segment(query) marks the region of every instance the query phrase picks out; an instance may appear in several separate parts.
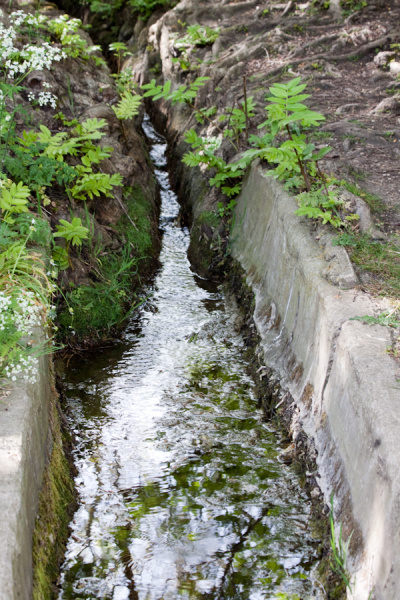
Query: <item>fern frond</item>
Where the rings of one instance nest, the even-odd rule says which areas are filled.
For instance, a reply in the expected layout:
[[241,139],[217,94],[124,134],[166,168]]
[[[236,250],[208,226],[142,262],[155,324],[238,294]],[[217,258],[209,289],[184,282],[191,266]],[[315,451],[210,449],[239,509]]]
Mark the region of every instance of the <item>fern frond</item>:
[[137,95],[133,95],[130,91],[126,90],[117,105],[113,109],[118,119],[130,119],[137,115],[139,111],[139,107],[141,103],[141,96]]

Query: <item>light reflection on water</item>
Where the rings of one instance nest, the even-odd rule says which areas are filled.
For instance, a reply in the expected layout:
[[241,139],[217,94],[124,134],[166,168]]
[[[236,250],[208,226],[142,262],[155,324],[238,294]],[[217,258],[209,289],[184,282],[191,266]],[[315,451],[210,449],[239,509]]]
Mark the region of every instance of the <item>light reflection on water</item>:
[[161,226],[164,231],[161,264],[150,301],[128,327],[120,347],[94,354],[92,360],[70,366],[65,374],[70,420],[78,439],[75,455],[80,506],[73,518],[65,562],[62,570],[60,599],[166,600],[185,599],[220,600],[243,600],[317,598],[311,575],[317,560],[318,543],[308,531],[309,504],[292,469],[280,463],[277,457],[281,445],[278,434],[262,420],[242,353],[243,343],[234,326],[235,314],[219,290],[193,276],[187,259],[188,233],[173,224],[179,208],[166,174],[165,144],[146,119],[145,130],[153,145],[151,154],[162,190]]

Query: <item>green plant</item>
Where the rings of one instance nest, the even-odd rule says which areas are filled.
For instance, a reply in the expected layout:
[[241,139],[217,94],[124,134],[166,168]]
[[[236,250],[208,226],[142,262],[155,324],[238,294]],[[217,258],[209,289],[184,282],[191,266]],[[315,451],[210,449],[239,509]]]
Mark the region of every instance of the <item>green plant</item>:
[[205,46],[213,44],[217,40],[219,36],[219,28],[213,29],[211,27],[195,24],[187,26],[186,33],[183,37],[176,40],[174,45],[178,48],[183,48],[191,46]]
[[134,73],[132,68],[125,68],[118,73],[113,73],[111,76],[116,80],[117,90],[120,96],[126,91],[133,92],[137,86],[134,79]]
[[[179,57],[176,57],[172,58],[172,62],[179,65],[179,68],[183,71],[187,71],[192,70],[195,68],[191,63],[187,56],[186,57],[186,53],[182,53]],[[162,70],[161,69],[160,66],[158,72]],[[152,71],[154,74],[154,69]]]
[[367,6],[367,1],[365,0],[341,0],[340,5],[341,3],[342,11],[344,16],[347,16],[355,12],[360,11]]
[[57,227],[57,231],[52,235],[55,237],[61,237],[65,239],[67,243],[67,247],[68,249],[70,244],[74,246],[81,246],[83,240],[88,238],[88,228],[82,226],[81,219],[76,217],[74,217],[71,222],[69,222],[63,219],[60,219],[60,223]]
[[302,102],[311,96],[301,93],[306,89],[306,84],[300,84],[301,78],[297,77],[285,84],[275,84],[269,88],[271,95],[266,98],[271,102],[265,107],[269,118],[261,124],[259,128],[267,127],[271,133],[275,136],[285,131],[289,139],[285,141],[276,149],[268,149],[266,160],[279,163],[274,172],[278,178],[283,178],[288,172],[301,172],[307,192],[311,190],[310,177],[315,177],[315,172],[318,168],[318,160],[322,158],[332,149],[328,146],[315,153],[315,145],[307,142],[305,134],[300,133],[299,128],[307,128],[318,125],[326,118],[321,114],[309,109]]
[[187,165],[191,167],[198,166],[202,164],[206,165],[210,169],[215,169],[215,174],[210,180],[210,185],[220,188],[223,193],[229,197],[235,196],[239,193],[242,183],[235,181],[242,178],[244,173],[244,168],[248,165],[241,163],[226,163],[222,157],[216,156],[215,152],[219,148],[221,141],[219,138],[211,137],[205,138],[198,136],[192,128],[185,135],[185,141],[190,144],[194,152],[189,152],[184,155],[182,161]]
[[[46,266],[42,256],[36,252],[28,251],[27,245],[38,226],[38,220],[30,216],[22,238],[20,228],[22,224],[17,222],[22,213],[6,211],[13,217],[1,222],[0,229],[0,379],[7,378],[13,382],[19,377],[33,383],[36,377],[37,360],[39,356],[52,350],[48,341],[41,343],[31,337],[31,327],[44,324],[50,315],[50,298],[54,288],[46,273]],[[14,188],[12,183],[10,189]]]
[[380,325],[389,327],[394,328],[400,328],[400,323],[399,306],[397,305],[396,307],[390,310],[384,311],[377,316],[372,316],[368,315],[362,316],[357,316],[350,319],[351,320],[357,320],[362,321],[370,325]]
[[164,99],[171,102],[173,106],[178,103],[184,104],[186,103],[192,107],[197,112],[202,112],[194,106],[193,102],[196,98],[199,89],[204,86],[206,82],[211,78],[207,77],[198,77],[196,80],[188,85],[182,85],[174,90],[171,90],[171,81],[167,80],[163,85],[157,85],[154,79],[149,83],[142,86],[142,89],[145,90],[144,97],[151,97],[155,101],[160,99]]
[[220,217],[222,218],[226,216],[229,216],[235,207],[237,203],[234,199],[231,199],[229,203],[228,204],[224,204],[220,201],[217,205],[217,211]]
[[28,208],[27,206],[30,193],[29,188],[21,183],[16,184],[12,182],[10,184],[6,183],[2,179],[3,186],[1,190],[0,206],[2,213],[2,218],[3,222],[11,224],[14,223],[13,214],[18,214],[22,212],[28,212]]
[[329,223],[336,229],[344,226],[347,222],[358,219],[358,215],[353,214],[342,217],[341,212],[344,202],[338,199],[334,190],[321,188],[298,194],[296,198],[300,206],[295,214],[313,219],[320,219],[322,224]]
[[[93,171],[93,167],[99,165],[102,160],[109,157],[113,149],[107,146],[102,148],[94,143],[105,135],[101,130],[105,127],[106,123],[105,119],[89,118],[68,131],[58,132],[54,135],[45,125],[40,125],[40,132],[24,132],[21,138],[17,139],[12,147],[17,157],[27,153],[27,161],[22,165],[29,168],[29,179],[35,178],[37,171],[41,169],[41,177],[36,180],[36,187],[50,185],[55,177],[59,183],[67,184],[67,190],[74,198],[82,200],[103,194],[111,195],[114,186],[122,186],[122,178],[120,174],[111,175]],[[25,182],[28,177],[28,172],[20,170],[20,164],[12,159],[5,162],[13,173],[19,176]],[[63,162],[69,157],[80,157],[81,163],[72,168]]]
[[149,18],[154,11],[158,9],[165,9],[169,8],[173,6],[177,3],[177,0],[128,0],[128,5],[140,14],[145,20]]
[[121,69],[121,65],[122,59],[126,57],[127,56],[132,56],[132,54],[128,49],[125,43],[121,42],[116,42],[109,44],[109,50],[115,54],[117,61],[117,73],[120,73]]
[[199,124],[204,124],[205,120],[210,120],[212,116],[213,116],[217,113],[217,109],[216,106],[212,106],[207,109],[205,108],[201,108],[195,113],[195,117],[197,121]]
[[343,541],[342,523],[340,523],[339,536],[336,536],[333,512],[333,493],[331,496],[331,509],[329,517],[331,534],[330,542],[332,558],[331,558],[330,563],[332,570],[339,575],[349,590],[352,591],[349,577],[346,566],[349,546],[351,540],[352,534],[351,534],[346,542]]
[[247,97],[237,108],[234,107],[220,117],[220,120],[226,121],[226,125],[223,132],[224,137],[228,137],[233,139],[238,142],[242,133],[248,128],[248,120],[255,116],[254,112],[256,105],[252,96]]
[[83,28],[81,20],[76,18],[69,18],[68,15],[61,15],[55,19],[45,20],[40,24],[55,37],[61,44],[65,53],[72,58],[81,58],[85,60],[93,60],[98,67],[106,64],[103,58],[94,53],[101,51],[101,47],[97,45],[89,46],[86,40],[80,35],[79,30]]
[[373,276],[368,284],[364,284],[371,292],[393,298],[397,299],[400,295],[400,245],[399,240],[393,239],[387,242],[381,242],[374,240],[366,234],[358,234],[347,231],[340,234],[336,239],[335,243],[346,247],[352,261],[360,270],[369,272]]
[[142,100],[140,95],[133,95],[129,90],[125,90],[122,94],[119,102],[113,109],[118,119],[130,119],[134,116],[138,114],[140,105]]

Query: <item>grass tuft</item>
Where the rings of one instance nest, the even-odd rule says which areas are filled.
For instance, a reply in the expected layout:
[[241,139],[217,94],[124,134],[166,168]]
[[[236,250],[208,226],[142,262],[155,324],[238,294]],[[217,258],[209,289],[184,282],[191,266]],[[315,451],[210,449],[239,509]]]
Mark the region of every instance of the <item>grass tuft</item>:
[[366,234],[355,234],[344,232],[336,238],[336,244],[345,246],[353,263],[360,269],[371,273],[375,276],[369,287],[371,292],[375,294],[397,299],[400,298],[400,240],[394,240],[384,243],[374,240]]

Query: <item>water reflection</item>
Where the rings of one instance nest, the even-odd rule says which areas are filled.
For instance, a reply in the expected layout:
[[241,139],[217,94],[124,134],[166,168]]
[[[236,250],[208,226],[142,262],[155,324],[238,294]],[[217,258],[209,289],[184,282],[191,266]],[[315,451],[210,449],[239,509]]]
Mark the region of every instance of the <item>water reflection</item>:
[[65,376],[70,418],[78,440],[75,455],[80,506],[73,519],[65,563],[62,569],[60,599],[166,600],[187,599],[218,600],[243,600],[317,598],[311,576],[318,557],[318,544],[308,531],[309,505],[293,471],[279,462],[280,436],[261,419],[242,353],[243,343],[234,328],[235,314],[218,290],[204,284],[192,274],[186,256],[188,232],[173,225],[179,209],[165,170],[165,143],[146,122],[146,132],[153,144],[152,155],[163,192],[161,223],[164,230],[161,269],[156,279],[151,300],[127,329],[122,347],[96,354],[91,362],[70,365]]

